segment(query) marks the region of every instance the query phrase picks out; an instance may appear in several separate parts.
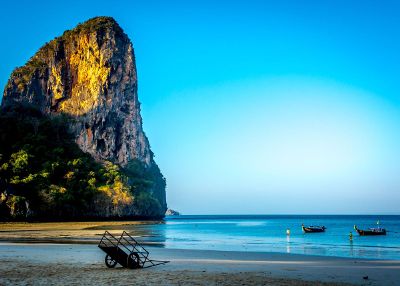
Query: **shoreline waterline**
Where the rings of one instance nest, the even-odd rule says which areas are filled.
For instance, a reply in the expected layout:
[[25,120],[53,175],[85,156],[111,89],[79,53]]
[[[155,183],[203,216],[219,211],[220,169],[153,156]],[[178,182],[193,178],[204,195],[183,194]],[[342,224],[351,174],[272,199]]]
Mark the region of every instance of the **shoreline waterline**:
[[[97,244],[105,230],[118,234],[125,230],[146,246],[154,246],[171,249],[192,249],[205,250],[290,253],[321,256],[359,258],[387,260],[400,260],[400,216],[379,216],[380,222],[389,230],[388,235],[376,237],[361,237],[356,234],[353,229],[353,223],[363,227],[373,226],[377,217],[370,215],[366,216],[304,215],[299,216],[291,215],[259,215],[185,216],[172,216],[159,221],[131,221],[67,222],[21,223],[0,223],[0,242],[9,242]],[[301,223],[319,225],[324,225],[328,228],[325,233],[305,234],[301,231]],[[349,234],[352,230],[354,236],[349,240]],[[290,229],[290,235],[286,234],[286,229]]]

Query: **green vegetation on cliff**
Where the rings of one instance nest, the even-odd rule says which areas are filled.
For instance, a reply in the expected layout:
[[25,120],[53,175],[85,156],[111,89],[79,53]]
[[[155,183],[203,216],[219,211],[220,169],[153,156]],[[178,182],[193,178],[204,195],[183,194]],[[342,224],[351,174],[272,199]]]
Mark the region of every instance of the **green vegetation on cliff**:
[[110,162],[102,164],[95,161],[90,155],[83,153],[75,142],[68,129],[68,123],[71,119],[64,115],[46,116],[34,108],[20,105],[4,107],[0,112],[0,220],[9,220],[13,219],[22,220],[30,219],[53,220],[92,218],[108,218],[144,216],[149,217],[156,216],[160,213],[161,205],[152,195],[151,189],[160,173],[158,167],[146,168],[138,161],[133,161],[124,169]]

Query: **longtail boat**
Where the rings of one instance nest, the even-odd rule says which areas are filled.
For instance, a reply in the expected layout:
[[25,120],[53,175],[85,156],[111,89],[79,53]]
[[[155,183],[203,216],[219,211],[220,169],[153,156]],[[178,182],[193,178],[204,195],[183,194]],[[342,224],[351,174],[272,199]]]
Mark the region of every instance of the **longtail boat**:
[[309,226],[307,227],[303,225],[305,224],[302,224],[302,229],[304,233],[312,233],[325,232],[326,227],[324,226]]
[[364,230],[358,229],[356,225],[354,225],[354,228],[359,235],[362,236],[380,235],[386,235],[386,229],[380,227],[374,228],[369,228],[368,230]]

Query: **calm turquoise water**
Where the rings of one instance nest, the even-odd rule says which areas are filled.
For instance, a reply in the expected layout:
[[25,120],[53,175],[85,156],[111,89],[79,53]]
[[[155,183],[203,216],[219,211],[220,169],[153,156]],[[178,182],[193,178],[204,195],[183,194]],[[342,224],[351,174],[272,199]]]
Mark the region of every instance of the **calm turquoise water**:
[[[393,259],[400,260],[400,216],[321,216],[313,215],[309,216],[283,215],[258,215],[256,216],[183,216],[167,217],[163,223],[141,226],[151,239],[159,242],[167,248],[202,249],[215,250],[244,251],[279,252],[315,255],[383,259]],[[381,220],[380,225],[388,230],[388,234],[384,236],[358,236],[353,229],[354,223],[360,228],[376,227],[377,219]],[[302,234],[301,223],[308,225],[324,225],[328,228],[325,233]],[[349,240],[349,232],[353,232],[353,241]],[[288,227],[291,232],[290,236],[285,235]]]

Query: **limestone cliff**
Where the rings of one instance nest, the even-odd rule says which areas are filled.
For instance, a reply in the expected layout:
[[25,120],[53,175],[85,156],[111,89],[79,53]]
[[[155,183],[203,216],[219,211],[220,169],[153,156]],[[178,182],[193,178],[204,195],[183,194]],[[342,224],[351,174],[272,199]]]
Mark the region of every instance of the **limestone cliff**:
[[96,17],[66,32],[43,46],[25,65],[14,70],[4,90],[2,105],[3,107],[17,103],[26,103],[36,106],[42,113],[51,115],[63,113],[72,118],[70,128],[75,137],[75,141],[84,152],[88,153],[100,162],[110,161],[122,167],[128,166],[131,161],[139,161],[146,169],[158,171],[156,182],[147,190],[160,202],[163,214],[166,210],[165,189],[165,182],[153,159],[148,140],[143,130],[137,91],[137,76],[133,46],[130,40],[113,18],[107,17]]

